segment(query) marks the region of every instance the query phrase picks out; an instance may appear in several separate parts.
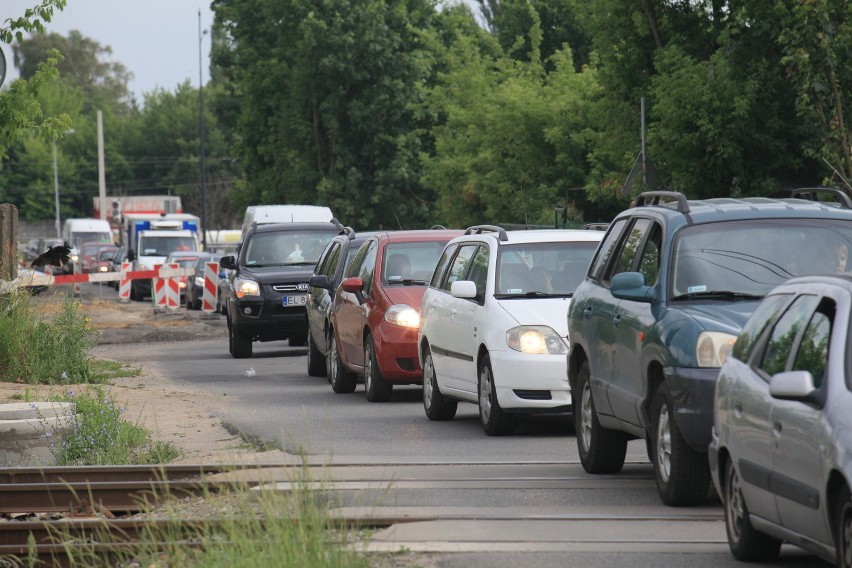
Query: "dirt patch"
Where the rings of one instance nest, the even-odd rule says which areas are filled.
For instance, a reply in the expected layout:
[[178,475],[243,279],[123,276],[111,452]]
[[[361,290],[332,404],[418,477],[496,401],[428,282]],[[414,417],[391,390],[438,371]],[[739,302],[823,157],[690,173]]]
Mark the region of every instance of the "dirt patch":
[[[200,391],[190,390],[152,372],[143,366],[140,375],[134,378],[119,379],[106,386],[110,397],[125,407],[124,418],[147,428],[155,440],[173,443],[182,454],[174,463],[289,463],[293,458],[278,450],[258,451],[250,443],[226,429],[218,417],[222,414],[218,398]],[[220,338],[227,342],[227,327],[224,317],[181,308],[171,313],[156,313],[150,304],[145,302],[122,303],[96,300],[83,302],[82,308],[98,332],[98,345],[137,344],[158,341],[192,341],[201,339]],[[44,400],[53,394],[64,393],[71,389],[80,392],[87,385],[30,385],[0,382],[0,404],[25,400]],[[36,305],[50,311],[55,300],[46,295],[37,297]],[[96,357],[108,358],[108,350],[95,348]]]

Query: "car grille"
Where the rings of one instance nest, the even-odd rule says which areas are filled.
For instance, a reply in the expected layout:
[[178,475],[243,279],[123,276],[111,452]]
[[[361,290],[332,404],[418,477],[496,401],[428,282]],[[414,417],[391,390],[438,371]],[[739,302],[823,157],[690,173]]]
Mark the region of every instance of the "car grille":
[[[308,283],[293,283],[291,284],[276,284],[271,286],[272,289],[277,292],[303,292],[307,291],[308,287]],[[303,288],[300,290],[299,288]]]

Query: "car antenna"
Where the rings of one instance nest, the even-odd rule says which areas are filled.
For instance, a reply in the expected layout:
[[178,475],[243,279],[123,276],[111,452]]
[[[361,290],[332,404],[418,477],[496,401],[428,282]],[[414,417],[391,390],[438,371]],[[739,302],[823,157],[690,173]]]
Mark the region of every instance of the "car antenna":
[[403,228],[399,219],[395,212],[394,214],[394,218],[395,217],[399,226],[400,230],[403,230]]
[[848,180],[824,157],[822,157],[823,161],[827,164],[849,189],[852,190],[852,186]]

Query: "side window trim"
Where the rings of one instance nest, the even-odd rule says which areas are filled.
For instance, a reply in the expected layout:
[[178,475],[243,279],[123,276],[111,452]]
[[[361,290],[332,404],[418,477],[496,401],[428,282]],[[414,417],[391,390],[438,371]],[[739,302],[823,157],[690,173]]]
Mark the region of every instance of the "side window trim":
[[[594,281],[601,282],[605,273],[609,270],[609,266],[613,261],[615,251],[618,250],[626,232],[625,228],[629,226],[630,218],[625,217],[614,221],[611,226],[609,231],[602,241],[592,260],[587,276]],[[597,266],[600,255],[605,253],[604,247],[610,235],[614,235],[614,241],[610,253],[601,266]]]
[[[436,267],[436,272],[440,267],[440,271],[437,275],[437,280],[435,280],[435,274],[431,280],[430,279],[429,287],[434,288],[439,290],[442,289],[444,280],[457,250],[458,248],[458,243],[448,245],[442,254],[439,263]],[[443,265],[440,264],[441,260],[445,258],[446,254],[446,259]]]

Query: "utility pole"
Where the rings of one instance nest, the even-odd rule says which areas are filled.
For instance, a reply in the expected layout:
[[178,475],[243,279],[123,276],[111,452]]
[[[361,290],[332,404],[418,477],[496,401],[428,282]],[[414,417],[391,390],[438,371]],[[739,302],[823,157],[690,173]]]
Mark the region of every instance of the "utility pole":
[[200,177],[201,207],[202,243],[204,250],[207,250],[207,246],[206,197],[206,193],[205,180],[206,176],[205,155],[205,134],[204,111],[202,63],[202,36],[207,33],[205,29],[202,34],[201,13],[200,8],[198,12],[199,48],[199,110],[200,116],[199,120],[200,126]]

